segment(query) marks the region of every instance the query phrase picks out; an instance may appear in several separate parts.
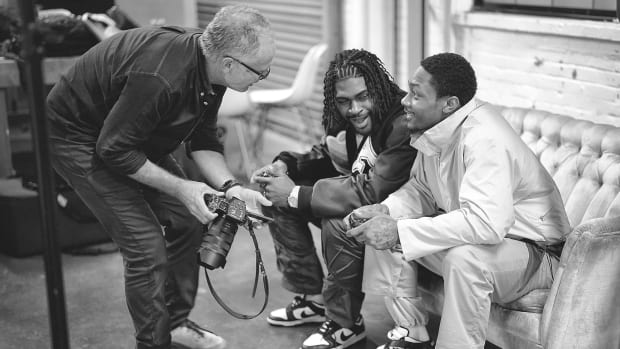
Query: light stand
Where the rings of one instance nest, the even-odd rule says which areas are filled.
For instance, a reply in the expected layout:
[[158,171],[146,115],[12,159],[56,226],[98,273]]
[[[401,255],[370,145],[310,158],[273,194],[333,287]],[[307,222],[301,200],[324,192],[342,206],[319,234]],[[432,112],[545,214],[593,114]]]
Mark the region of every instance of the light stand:
[[42,39],[44,35],[36,23],[36,16],[33,0],[19,0],[19,10],[22,22],[22,50],[20,55],[25,61],[24,79],[28,92],[34,145],[37,163],[38,190],[44,245],[44,258],[50,326],[53,349],[62,349],[69,348],[69,342],[61,258],[60,250],[58,246],[54,212],[55,205],[54,198],[54,172],[51,165],[49,147],[47,122],[45,114],[45,96],[42,70],[41,65],[43,52]]

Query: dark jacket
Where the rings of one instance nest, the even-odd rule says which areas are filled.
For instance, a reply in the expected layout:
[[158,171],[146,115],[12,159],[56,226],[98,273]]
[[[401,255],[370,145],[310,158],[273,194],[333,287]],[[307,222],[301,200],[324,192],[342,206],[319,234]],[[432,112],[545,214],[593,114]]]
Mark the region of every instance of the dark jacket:
[[[353,209],[366,205],[380,202],[408,180],[411,168],[417,151],[409,145],[410,139],[405,123],[405,115],[400,102],[400,96],[395,96],[392,107],[384,118],[381,127],[374,129],[370,136],[372,147],[377,155],[374,166],[368,171],[346,175],[338,172],[333,164],[331,155],[325,142],[316,145],[307,153],[282,152],[276,157],[287,164],[290,178],[300,186],[298,205],[300,210],[310,210],[312,214],[318,217],[342,217],[350,213]],[[349,170],[359,155],[359,150],[356,144],[355,130],[347,123],[346,136],[346,148]]]
[[93,146],[96,152],[96,158],[112,169],[123,174],[134,174],[148,159],[155,162],[173,151],[183,142],[188,142],[190,150],[211,150],[223,153],[223,146],[219,143],[216,133],[217,113],[226,87],[217,85],[211,86],[206,71],[206,61],[198,42],[201,31],[176,27],[141,28],[124,31],[115,35],[93,47],[78,59],[75,64],[60,80],[48,95],[49,120],[56,133],[66,135],[67,141]]

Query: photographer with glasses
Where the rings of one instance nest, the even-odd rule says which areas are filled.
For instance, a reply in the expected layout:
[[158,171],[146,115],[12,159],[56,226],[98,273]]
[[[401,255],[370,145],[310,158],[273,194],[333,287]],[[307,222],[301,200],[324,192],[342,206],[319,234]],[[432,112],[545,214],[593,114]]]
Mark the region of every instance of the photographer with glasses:
[[[137,348],[170,348],[172,344],[190,348],[224,348],[224,339],[188,320],[188,316],[194,305],[198,282],[197,250],[200,244],[203,227],[217,216],[205,206],[204,194],[224,192],[227,198],[238,197],[252,206],[272,204],[258,192],[244,188],[236,182],[223,157],[223,146],[216,135],[217,113],[227,87],[241,92],[268,75],[275,52],[274,42],[268,20],[256,10],[245,6],[227,6],[220,10],[204,31],[178,27],[142,28],[123,31],[104,40],[86,52],[53,88],[48,97],[48,115],[54,168],[74,189],[92,211],[119,247],[124,263],[126,301],[134,324]],[[185,144],[187,151],[209,184],[188,180],[171,154],[180,144]]]

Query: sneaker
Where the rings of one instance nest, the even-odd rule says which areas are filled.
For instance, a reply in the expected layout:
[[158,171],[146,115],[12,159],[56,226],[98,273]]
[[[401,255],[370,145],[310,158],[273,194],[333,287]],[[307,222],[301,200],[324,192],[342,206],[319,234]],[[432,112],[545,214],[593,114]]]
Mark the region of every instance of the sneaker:
[[301,349],[344,349],[365,338],[366,336],[365,329],[362,317],[360,315],[352,328],[344,328],[332,320],[328,320],[323,323],[317,332],[312,333],[303,343]]
[[172,348],[193,349],[223,349],[225,346],[225,340],[213,333],[201,327],[195,323],[189,320],[185,320],[180,326],[171,331],[172,343]]
[[397,326],[388,332],[387,336],[388,342],[385,344],[376,348],[378,349],[432,349],[435,347],[430,340],[425,342],[420,342],[411,337],[408,336],[409,332],[407,329],[399,326]]
[[306,300],[305,296],[303,297],[296,296],[293,302],[286,307],[272,311],[267,319],[268,323],[275,326],[284,326],[286,327],[295,326],[307,323],[320,323],[325,321],[325,309],[323,305],[312,301]]

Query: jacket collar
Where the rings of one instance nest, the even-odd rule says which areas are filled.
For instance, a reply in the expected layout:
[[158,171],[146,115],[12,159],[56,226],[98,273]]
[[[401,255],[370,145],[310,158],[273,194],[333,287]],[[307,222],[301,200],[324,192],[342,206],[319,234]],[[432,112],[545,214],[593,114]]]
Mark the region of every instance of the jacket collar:
[[200,36],[197,36],[196,42],[197,48],[197,77],[196,86],[198,87],[199,95],[199,99],[200,103],[204,106],[208,105],[212,98],[208,98],[216,95],[210,82],[209,78],[207,74],[207,61],[205,56],[200,46],[199,39]]
[[426,131],[419,137],[415,140],[410,141],[410,145],[418,150],[427,156],[434,156],[440,154],[442,150],[451,144],[454,134],[470,113],[475,109],[481,105],[474,97],[473,99],[445,119]]

